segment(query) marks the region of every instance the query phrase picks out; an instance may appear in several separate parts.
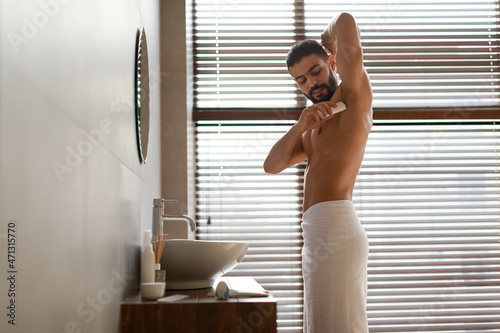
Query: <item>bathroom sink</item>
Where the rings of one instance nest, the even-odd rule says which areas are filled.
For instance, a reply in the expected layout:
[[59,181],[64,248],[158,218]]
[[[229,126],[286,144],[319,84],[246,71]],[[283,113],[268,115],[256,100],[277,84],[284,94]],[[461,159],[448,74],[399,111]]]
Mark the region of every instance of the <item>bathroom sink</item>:
[[225,274],[235,267],[244,257],[248,248],[248,243],[242,242],[207,241],[197,240],[175,239],[166,240],[161,259],[161,269],[166,270],[166,289],[174,290],[187,289],[199,289],[212,287],[216,279]]

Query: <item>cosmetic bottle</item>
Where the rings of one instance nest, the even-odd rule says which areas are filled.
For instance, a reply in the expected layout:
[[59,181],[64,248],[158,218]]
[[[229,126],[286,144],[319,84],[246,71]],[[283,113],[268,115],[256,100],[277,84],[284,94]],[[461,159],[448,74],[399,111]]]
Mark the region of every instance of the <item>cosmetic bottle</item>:
[[144,243],[143,252],[141,258],[141,283],[148,283],[155,282],[155,256],[151,242],[152,234],[151,230],[147,230],[144,237]]

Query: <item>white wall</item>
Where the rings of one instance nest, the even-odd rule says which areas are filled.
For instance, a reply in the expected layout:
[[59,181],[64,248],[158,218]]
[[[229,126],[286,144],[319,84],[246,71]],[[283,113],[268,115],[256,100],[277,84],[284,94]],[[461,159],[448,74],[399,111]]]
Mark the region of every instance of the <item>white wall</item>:
[[[38,0],[14,1],[0,0],[0,327],[0,332],[114,332],[118,330],[120,304],[125,296],[137,290],[140,247],[144,230],[150,228],[152,198],[160,196],[160,96],[158,83],[152,77],[150,146],[147,164],[140,165],[136,143],[134,93],[135,47],[138,29],[144,26],[147,32],[151,75],[159,78],[159,25],[157,0]],[[16,239],[14,269],[9,269],[7,235],[14,233]],[[9,303],[15,300],[15,325],[8,324]],[[15,296],[9,294],[11,274],[15,277],[12,285]],[[70,157],[69,151],[79,152],[84,155]],[[84,133],[94,133],[93,143]],[[9,222],[14,227],[15,231],[8,231]]]

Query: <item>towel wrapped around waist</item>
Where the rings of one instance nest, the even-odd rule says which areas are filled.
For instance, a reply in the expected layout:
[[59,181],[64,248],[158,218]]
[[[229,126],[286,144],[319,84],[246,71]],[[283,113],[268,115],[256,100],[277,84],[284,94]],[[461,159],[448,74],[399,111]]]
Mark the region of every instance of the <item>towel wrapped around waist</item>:
[[304,332],[311,333],[327,332],[332,333],[363,333],[368,332],[366,311],[367,279],[368,242],[365,230],[361,225],[352,202],[347,200],[321,202],[312,206],[303,214],[302,228],[304,243],[302,251],[302,265],[304,284]]

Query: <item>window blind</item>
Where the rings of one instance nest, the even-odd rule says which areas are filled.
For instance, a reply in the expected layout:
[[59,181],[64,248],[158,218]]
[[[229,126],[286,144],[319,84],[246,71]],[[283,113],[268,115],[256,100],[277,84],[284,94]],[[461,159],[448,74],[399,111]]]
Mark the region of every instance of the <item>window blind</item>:
[[194,0],[195,101],[196,111],[218,108],[303,108],[307,102],[290,78],[285,65],[286,54],[293,42],[306,38],[319,39],[320,34],[332,17],[343,11],[353,13],[360,27],[365,66],[372,81],[375,108],[472,108],[497,106],[500,100],[499,77],[499,9],[497,0],[422,0],[418,1],[366,0],[342,1],[312,0],[274,0],[270,1],[254,0]]
[[[196,161],[197,165],[196,186],[198,231],[197,235],[200,239],[223,240],[239,240],[249,242],[249,249],[244,259],[229,275],[253,277],[278,300],[278,321],[280,330],[289,330],[296,329],[302,325],[302,301],[301,244],[300,223],[302,190],[300,186],[302,175],[298,166],[290,168],[279,175],[268,175],[263,172],[262,164],[272,143],[279,139],[291,122],[281,122],[269,125],[264,122],[241,123],[226,122],[199,122],[196,129]],[[211,224],[207,223],[210,218]]]
[[485,123],[415,123],[404,125],[394,122],[375,125],[370,137],[354,195],[361,221],[367,232],[370,244],[368,313],[371,332],[500,332],[500,259],[499,140],[498,125]]
[[[500,130],[499,125],[489,121],[477,122],[444,121],[430,123],[426,122],[376,121],[369,138],[365,155],[354,192],[354,203],[369,239],[370,249],[368,268],[368,313],[370,332],[500,332]],[[276,175],[263,174],[262,164],[271,146],[292,124],[286,121],[199,121],[196,128],[197,192],[197,216],[200,239],[249,241],[250,245],[247,256],[230,274],[253,277],[278,299],[278,327],[280,332],[302,332],[302,291],[300,247],[302,243],[300,227],[304,163]]]

